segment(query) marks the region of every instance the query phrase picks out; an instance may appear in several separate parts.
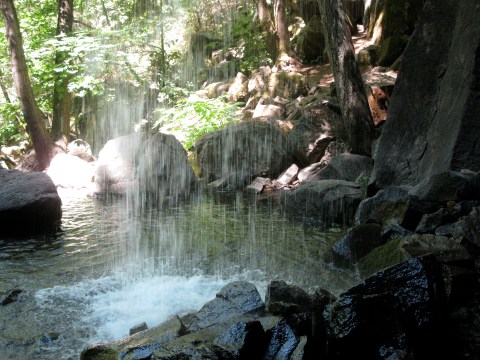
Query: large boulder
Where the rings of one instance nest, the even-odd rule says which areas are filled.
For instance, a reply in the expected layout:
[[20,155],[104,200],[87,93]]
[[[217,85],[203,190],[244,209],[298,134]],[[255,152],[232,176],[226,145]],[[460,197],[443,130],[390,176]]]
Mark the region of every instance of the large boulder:
[[263,94],[264,97],[270,98],[274,98],[277,96],[287,99],[294,99],[307,94],[308,92],[308,86],[307,81],[305,75],[295,72],[272,72],[269,77],[265,88]]
[[264,346],[264,329],[259,321],[247,321],[249,322],[242,321],[234,324],[226,331],[217,337],[214,341],[215,344],[230,352],[234,359],[260,359]]
[[363,197],[360,186],[352,182],[341,180],[320,180],[309,182],[302,184],[292,192],[283,191],[282,204],[287,215],[307,221],[316,223],[327,226],[334,224],[343,225],[347,225],[352,223],[355,212]]
[[465,168],[475,171],[480,171],[480,148],[477,143],[478,126],[480,109],[480,58],[478,54],[480,50],[480,25],[477,20],[480,13],[480,9],[467,2],[453,0],[441,1],[427,0],[414,33],[404,53],[397,81],[388,112],[388,120],[383,128],[375,158],[375,163],[369,193],[393,185],[413,185],[433,175],[450,170],[458,171]]
[[235,187],[244,187],[254,178],[259,176],[275,178],[290,164],[286,144],[286,138],[281,129],[273,124],[257,121],[246,121],[231,125],[223,129],[209,133],[201,137],[195,145],[197,155],[196,160],[201,171],[202,177],[208,180],[225,179],[235,177],[232,182]]
[[180,142],[171,135],[158,133],[153,135],[141,134],[134,134],[121,137],[109,141],[100,152],[97,164],[95,182],[97,189],[97,193],[104,194],[109,193],[123,195],[142,193],[151,196],[157,200],[176,199],[188,196],[194,191],[196,180],[192,169],[188,162],[187,155]]
[[0,169],[0,225],[2,237],[12,237],[55,232],[59,228],[62,212],[61,207],[62,203],[54,184],[48,175],[38,172],[26,173],[16,170],[10,170]]

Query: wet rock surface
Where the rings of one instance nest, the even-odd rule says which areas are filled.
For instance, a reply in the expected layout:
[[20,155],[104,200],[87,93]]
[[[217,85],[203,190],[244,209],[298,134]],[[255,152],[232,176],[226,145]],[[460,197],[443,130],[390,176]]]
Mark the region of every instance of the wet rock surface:
[[294,285],[290,285],[283,281],[274,281],[268,286],[265,298],[265,304],[267,311],[276,314],[287,315],[287,314],[307,312],[310,310],[311,304],[311,298],[304,290]]
[[190,331],[197,331],[208,327],[214,324],[224,322],[237,316],[256,311],[260,311],[264,309],[264,304],[257,290],[253,284],[246,282],[233,282],[221,289],[216,298],[205,304],[195,316],[189,328]]
[[1,233],[0,237],[20,237],[33,234],[55,233],[59,228],[62,212],[61,207],[62,203],[54,184],[48,175],[38,172],[26,173],[16,170],[12,170],[0,169],[0,223]]

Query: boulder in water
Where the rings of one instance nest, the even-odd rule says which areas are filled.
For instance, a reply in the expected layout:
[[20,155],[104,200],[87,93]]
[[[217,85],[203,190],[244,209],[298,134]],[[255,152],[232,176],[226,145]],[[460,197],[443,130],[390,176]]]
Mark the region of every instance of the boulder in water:
[[188,162],[187,155],[181,144],[174,136],[160,133],[152,134],[134,134],[117,138],[109,141],[100,152],[97,164],[95,181],[98,194],[117,194],[122,195],[139,193],[148,195],[159,201],[170,199],[176,200],[180,198],[188,197],[195,189],[196,180],[192,169]]
[[202,177],[210,181],[217,179],[229,179],[233,173],[238,177],[237,181],[230,179],[232,183],[246,186],[249,182],[244,179],[259,177],[276,178],[289,162],[289,157],[286,146],[286,139],[281,129],[272,124],[258,121],[246,121],[228,126],[223,129],[206,134],[197,141],[195,148],[197,153],[196,160],[202,172]]
[[62,212],[61,207],[62,203],[54,184],[48,175],[38,172],[26,173],[16,170],[10,170],[0,169],[0,227],[2,230],[2,236],[22,236],[34,234],[52,233],[58,230],[60,223]]
[[466,249],[451,238],[429,234],[412,234],[402,238],[389,241],[389,242],[374,249],[359,261],[358,267],[362,276],[369,276],[378,271],[397,264],[409,259],[430,254],[442,263],[454,263],[458,264],[471,262],[471,258]]
[[298,188],[293,191],[282,191],[282,205],[287,215],[304,220],[308,222],[312,222],[327,226],[334,224],[343,225],[347,225],[352,223],[355,212],[363,197],[360,186],[352,182],[341,180],[317,180],[301,184]]

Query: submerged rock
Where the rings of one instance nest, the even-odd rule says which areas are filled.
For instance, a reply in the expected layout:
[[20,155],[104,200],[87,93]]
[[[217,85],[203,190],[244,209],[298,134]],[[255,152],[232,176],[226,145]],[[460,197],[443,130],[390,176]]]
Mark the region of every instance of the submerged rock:
[[13,289],[8,293],[0,303],[1,306],[5,306],[10,304],[19,300],[19,295],[24,291],[20,289]]
[[1,237],[19,237],[34,234],[53,233],[59,229],[62,212],[61,207],[62,203],[54,184],[48,175],[39,172],[27,173],[16,170],[10,170],[0,169],[0,219]]

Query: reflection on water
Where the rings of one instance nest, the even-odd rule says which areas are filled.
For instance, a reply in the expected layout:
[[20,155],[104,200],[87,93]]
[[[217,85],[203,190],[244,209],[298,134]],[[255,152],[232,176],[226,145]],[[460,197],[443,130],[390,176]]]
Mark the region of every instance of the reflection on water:
[[[144,206],[139,210],[121,200],[103,201],[74,197],[63,193],[63,209],[62,232],[54,238],[31,239],[20,242],[0,242],[0,295],[14,288],[25,289],[19,302],[0,308],[0,346],[6,349],[7,359],[17,359],[19,355],[41,359],[62,359],[77,358],[80,350],[88,343],[116,339],[127,335],[129,328],[143,321],[152,326],[174,314],[195,310],[211,298],[228,280],[243,279],[254,282],[263,294],[269,280],[281,279],[298,284],[308,289],[319,286],[338,292],[351,286],[356,280],[355,276],[335,269],[325,262],[325,255],[331,242],[339,236],[338,230],[324,231],[314,227],[292,222],[283,217],[274,202],[257,202],[241,194],[205,196],[189,204],[166,210],[160,210],[154,206]],[[50,332],[59,333],[58,339],[50,342],[39,340]]]

